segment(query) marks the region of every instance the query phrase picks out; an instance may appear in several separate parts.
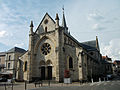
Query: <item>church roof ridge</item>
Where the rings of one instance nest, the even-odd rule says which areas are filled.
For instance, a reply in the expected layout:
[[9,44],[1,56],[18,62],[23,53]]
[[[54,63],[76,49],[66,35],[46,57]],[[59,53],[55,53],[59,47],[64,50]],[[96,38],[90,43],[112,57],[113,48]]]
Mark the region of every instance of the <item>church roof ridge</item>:
[[81,43],[93,42],[95,41],[96,43],[96,40],[91,40],[89,41],[85,41]]

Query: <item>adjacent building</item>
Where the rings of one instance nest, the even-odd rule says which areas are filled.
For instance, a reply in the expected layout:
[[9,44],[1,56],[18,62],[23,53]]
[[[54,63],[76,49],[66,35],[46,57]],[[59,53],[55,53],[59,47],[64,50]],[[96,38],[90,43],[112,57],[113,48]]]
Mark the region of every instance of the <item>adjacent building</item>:
[[24,49],[16,47],[13,48],[5,52],[1,52],[0,55],[0,66],[1,74],[0,72],[1,75],[5,75],[6,78],[10,76],[12,76],[9,78],[13,78],[16,79],[17,69],[18,71],[17,64],[19,60],[19,57],[25,53],[26,51]]
[[0,73],[4,72],[5,64],[5,52],[0,52]]
[[114,74],[120,75],[120,60],[115,60],[113,63],[113,69],[114,71],[113,70]]
[[8,72],[13,75],[11,76],[16,79],[16,73],[18,69],[17,66],[18,60],[19,62],[19,57],[25,53],[26,51],[24,49],[16,47],[15,47],[11,49],[6,52],[5,59],[6,72]]
[[113,66],[112,59],[107,56],[102,56],[102,66],[103,74],[104,76],[108,75],[113,74]]

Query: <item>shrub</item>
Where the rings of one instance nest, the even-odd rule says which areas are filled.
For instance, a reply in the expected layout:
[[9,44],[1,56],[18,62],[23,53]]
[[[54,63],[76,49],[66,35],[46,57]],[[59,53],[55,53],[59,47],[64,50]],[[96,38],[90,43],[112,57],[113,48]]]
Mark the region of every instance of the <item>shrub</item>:
[[70,76],[70,71],[69,70],[65,70],[64,73],[64,78],[69,78]]

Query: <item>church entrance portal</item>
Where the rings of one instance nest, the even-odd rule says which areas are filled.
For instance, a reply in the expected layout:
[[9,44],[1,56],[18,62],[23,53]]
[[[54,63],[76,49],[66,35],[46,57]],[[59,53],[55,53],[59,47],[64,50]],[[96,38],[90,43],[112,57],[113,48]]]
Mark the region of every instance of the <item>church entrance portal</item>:
[[41,67],[41,79],[44,80],[45,80],[45,67],[43,67],[45,66]]
[[46,66],[48,67],[42,66],[41,69],[41,79],[44,80],[52,80],[52,66]]
[[52,80],[52,66],[48,66],[47,68],[48,76],[48,80]]
[[48,62],[41,61],[40,64],[40,72],[41,70],[40,74],[42,74],[40,76],[41,80],[52,80],[52,62],[49,60],[46,61]]

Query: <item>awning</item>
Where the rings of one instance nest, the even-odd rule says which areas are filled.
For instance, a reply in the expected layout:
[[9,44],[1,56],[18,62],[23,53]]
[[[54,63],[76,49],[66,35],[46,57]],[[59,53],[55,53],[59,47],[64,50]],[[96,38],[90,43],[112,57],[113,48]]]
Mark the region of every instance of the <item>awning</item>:
[[0,74],[5,75],[13,74],[10,72],[3,72],[1,73]]

